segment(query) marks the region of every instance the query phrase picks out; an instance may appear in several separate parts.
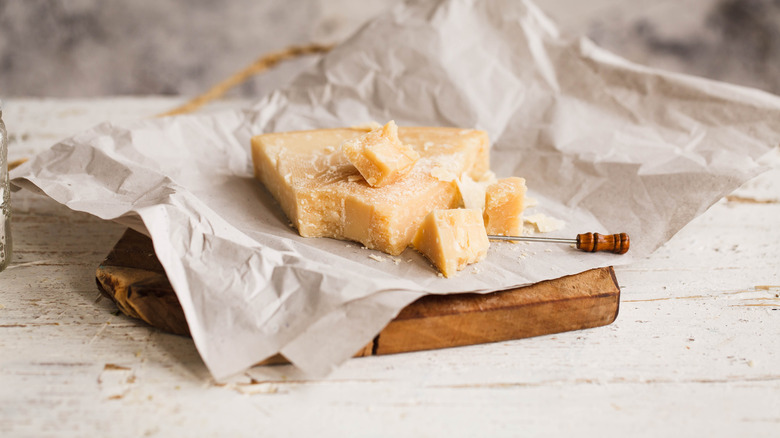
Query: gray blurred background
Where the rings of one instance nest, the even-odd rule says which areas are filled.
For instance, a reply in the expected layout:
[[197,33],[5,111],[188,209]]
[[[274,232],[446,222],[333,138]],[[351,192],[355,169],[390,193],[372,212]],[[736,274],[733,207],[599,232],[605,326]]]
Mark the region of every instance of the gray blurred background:
[[[109,95],[197,95],[270,50],[313,41],[327,43],[341,41],[367,20],[394,4],[396,0],[133,0],[0,0],[0,97],[89,97]],[[537,4],[568,34],[587,35],[604,47],[627,58],[648,65],[754,87],[780,94],[780,0],[537,0]],[[283,83],[311,61],[305,60],[282,66],[266,76],[254,78],[230,93],[234,97],[258,97],[270,91],[271,84]]]

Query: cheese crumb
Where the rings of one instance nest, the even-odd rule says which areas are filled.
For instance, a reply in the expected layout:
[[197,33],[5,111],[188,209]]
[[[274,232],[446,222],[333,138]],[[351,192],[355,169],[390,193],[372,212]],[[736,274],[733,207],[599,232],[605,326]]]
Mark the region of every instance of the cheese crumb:
[[443,182],[450,182],[456,180],[456,175],[444,168],[440,167],[436,167],[431,170],[431,176]]
[[559,219],[547,216],[541,213],[536,214],[527,216],[524,218],[524,222],[532,224],[538,232],[545,233],[554,231],[559,230],[565,227],[565,222]]
[[375,254],[371,254],[367,256],[369,257],[368,258],[372,259],[378,262],[384,262],[385,260],[383,257]]
[[346,142],[341,146],[341,150],[347,158],[357,169],[371,187],[383,187],[398,181],[408,174],[420,156],[411,146],[402,143],[398,136],[398,128],[394,122],[390,121],[383,127],[373,130],[362,136]]
[[478,180],[474,180],[467,174],[463,174],[455,181],[458,188],[461,200],[461,207],[471,209],[484,210],[485,206],[486,192],[489,186],[497,182],[494,172],[488,171]]

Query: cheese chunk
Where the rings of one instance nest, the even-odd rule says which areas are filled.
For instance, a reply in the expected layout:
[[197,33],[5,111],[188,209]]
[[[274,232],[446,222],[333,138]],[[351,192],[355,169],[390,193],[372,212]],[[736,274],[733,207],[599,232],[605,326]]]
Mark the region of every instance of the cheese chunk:
[[517,236],[522,235],[523,225],[522,215],[526,190],[525,179],[516,177],[502,178],[487,188],[485,196],[484,219],[486,229],[488,234],[494,235]]
[[497,180],[494,173],[488,170],[479,181],[474,181],[469,175],[463,175],[458,178],[456,182],[461,196],[461,207],[465,208],[476,209],[483,211],[485,206],[486,191],[488,187],[498,181]]
[[467,265],[484,259],[487,253],[489,243],[481,212],[475,209],[450,209],[448,210],[434,210],[425,217],[412,242],[414,247],[427,257],[441,272],[446,277],[450,277]]
[[531,224],[537,232],[545,233],[559,230],[565,227],[565,221],[552,217],[546,215],[538,212],[537,214],[531,215],[524,218],[524,222]]
[[398,129],[394,121],[390,121],[383,127],[371,131],[356,139],[345,142],[341,147],[342,151],[349,161],[354,165],[371,187],[381,187],[395,182],[407,175],[420,156],[411,146],[403,144],[398,137]]
[[252,138],[252,151],[255,175],[279,203],[286,216],[304,237],[327,237],[358,241],[367,247],[395,255],[400,254],[410,243],[423,218],[433,209],[455,207],[460,201],[455,181],[442,181],[431,175],[433,168],[442,168],[456,175],[466,174],[477,180],[489,169],[489,146],[487,134],[481,131],[450,128],[402,127],[398,129],[399,141],[411,146],[421,157],[405,177],[395,183],[382,187],[371,187],[338,148],[346,142],[361,137],[366,132],[358,129],[332,129],[265,134]]

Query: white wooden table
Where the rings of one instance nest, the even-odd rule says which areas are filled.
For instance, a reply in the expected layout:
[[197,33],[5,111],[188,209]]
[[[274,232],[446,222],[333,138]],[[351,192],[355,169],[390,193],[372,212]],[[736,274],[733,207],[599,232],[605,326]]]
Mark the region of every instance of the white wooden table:
[[[0,436],[291,436],[517,436],[540,435],[591,436],[780,436],[780,168],[749,183],[727,200],[723,199],[645,261],[616,269],[622,292],[620,315],[614,324],[601,328],[488,345],[351,360],[325,380],[302,379],[290,366],[257,368],[222,386],[212,381],[190,339],[166,334],[117,313],[111,301],[99,297],[93,272],[122,233],[124,227],[71,211],[42,196],[23,191],[12,194],[14,254],[12,265],[0,275]],[[91,100],[5,100],[4,116],[12,137],[10,160],[31,156],[67,136],[106,119],[117,120],[150,116],[180,103],[174,98],[126,98]]]

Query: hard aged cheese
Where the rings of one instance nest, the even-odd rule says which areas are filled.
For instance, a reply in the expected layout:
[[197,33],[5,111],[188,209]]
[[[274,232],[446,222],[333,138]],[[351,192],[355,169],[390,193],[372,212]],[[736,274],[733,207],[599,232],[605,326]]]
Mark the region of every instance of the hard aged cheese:
[[402,127],[397,130],[400,141],[410,146],[421,156],[406,176],[395,183],[380,187],[371,187],[341,152],[340,146],[365,134],[365,130],[345,128],[265,134],[252,138],[252,151],[255,175],[276,199],[291,222],[303,237],[327,237],[358,241],[369,247],[397,256],[409,245],[424,217],[434,209],[455,207],[461,202],[455,180],[443,180],[431,174],[442,170],[458,176],[465,173],[474,179],[480,179],[489,169],[489,145],[487,133],[481,131],[450,128]]
[[446,277],[450,277],[467,265],[482,260],[486,255],[489,246],[489,242],[483,220],[481,211],[474,209],[455,209],[441,210],[437,209],[432,211],[425,217],[412,242],[414,247],[426,256]]
[[342,151],[347,158],[357,169],[371,187],[382,187],[400,180],[410,171],[420,155],[412,147],[401,142],[398,137],[398,129],[394,121],[390,121],[385,126],[371,131],[358,138],[345,142],[341,147]]
[[492,235],[521,236],[523,229],[522,213],[524,208],[524,198],[526,191],[525,179],[517,177],[502,178],[488,187],[485,196],[484,219],[487,233]]
[[484,174],[480,180],[475,181],[467,175],[463,175],[456,180],[462,202],[461,207],[477,209],[481,211],[484,210],[485,205],[486,193],[487,187],[493,184],[497,181],[495,174],[490,170]]

